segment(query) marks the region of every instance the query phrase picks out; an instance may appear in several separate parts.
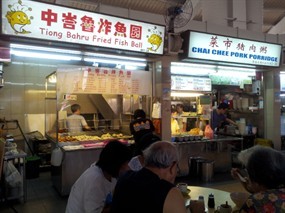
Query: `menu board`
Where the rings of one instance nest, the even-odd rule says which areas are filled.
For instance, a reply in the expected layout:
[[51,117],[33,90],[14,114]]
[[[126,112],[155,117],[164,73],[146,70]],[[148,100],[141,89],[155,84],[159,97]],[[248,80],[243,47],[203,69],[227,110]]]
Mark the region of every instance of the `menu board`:
[[74,67],[72,68],[59,68],[57,72],[58,92],[67,93],[84,94],[132,94],[147,95],[151,95],[151,73],[147,71],[133,71],[127,70],[106,68],[88,67]]
[[211,80],[210,78],[204,78],[185,76],[171,76],[171,90],[191,91],[212,91]]

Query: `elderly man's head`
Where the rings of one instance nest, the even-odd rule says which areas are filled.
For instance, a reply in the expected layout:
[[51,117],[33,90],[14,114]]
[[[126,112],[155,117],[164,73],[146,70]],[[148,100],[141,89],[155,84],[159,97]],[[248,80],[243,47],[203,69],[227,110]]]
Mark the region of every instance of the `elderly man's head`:
[[177,174],[178,156],[178,153],[176,148],[175,145],[169,142],[161,141],[159,141],[152,144],[146,149],[143,151],[145,167],[148,168],[152,169],[155,171],[160,171],[158,172],[164,176],[160,177],[171,182],[174,182],[175,178]]

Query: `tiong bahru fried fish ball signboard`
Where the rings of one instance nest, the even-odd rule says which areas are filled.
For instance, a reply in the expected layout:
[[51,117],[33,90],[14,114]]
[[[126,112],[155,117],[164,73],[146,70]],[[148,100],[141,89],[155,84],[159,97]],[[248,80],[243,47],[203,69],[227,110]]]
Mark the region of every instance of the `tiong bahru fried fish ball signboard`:
[[1,34],[30,38],[50,40],[61,42],[75,43],[103,47],[141,52],[155,54],[163,54],[165,27],[163,26],[112,16],[84,11],[80,10],[32,1],[26,0],[2,0],[2,30]]

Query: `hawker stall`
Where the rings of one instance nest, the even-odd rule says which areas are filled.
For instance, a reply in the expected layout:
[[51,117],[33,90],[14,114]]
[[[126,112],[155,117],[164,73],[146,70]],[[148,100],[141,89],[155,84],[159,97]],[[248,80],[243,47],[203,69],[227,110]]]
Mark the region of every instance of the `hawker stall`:
[[[148,114],[150,110],[149,106],[150,101],[151,87],[142,87],[152,80],[150,72],[136,70],[132,71],[123,69],[91,67],[78,67],[70,66],[60,68],[46,78],[46,133],[47,137],[52,143],[53,149],[51,162],[52,164],[52,180],[54,185],[61,195],[68,195],[73,184],[86,168],[99,158],[100,153],[102,149],[108,141],[116,139],[132,147],[133,140],[129,130],[129,124],[133,117],[133,111],[138,108],[144,109]],[[74,113],[73,105],[80,105],[80,115],[85,119],[87,126],[80,131],[73,131],[68,124],[68,120]],[[56,81],[51,80],[56,79]]]

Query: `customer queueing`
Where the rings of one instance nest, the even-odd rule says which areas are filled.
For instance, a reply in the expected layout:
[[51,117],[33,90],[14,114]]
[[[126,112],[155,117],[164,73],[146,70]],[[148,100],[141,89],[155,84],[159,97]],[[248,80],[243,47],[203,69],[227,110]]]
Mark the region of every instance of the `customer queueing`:
[[139,143],[134,157],[130,160],[128,164],[131,170],[136,171],[137,171],[143,168],[144,162],[144,160],[143,151],[152,144],[158,141],[160,141],[160,139],[158,136],[151,134],[153,133],[148,133],[142,137],[143,141],[142,143]]
[[147,134],[153,134],[153,133],[155,129],[153,124],[151,120],[147,118],[146,117],[146,113],[141,109],[137,109],[134,113],[134,120],[132,121],[131,122],[129,126],[131,134],[133,135],[135,142],[135,146],[134,150],[135,154],[136,155],[138,151],[138,144],[143,141],[142,137]]
[[151,120],[147,118],[146,117],[146,113],[141,109],[136,109],[134,113],[134,119],[130,124],[130,131],[131,133],[134,137],[135,142],[139,141],[140,138],[145,134],[149,133],[153,133],[155,129],[153,124]]
[[84,130],[89,130],[91,129],[88,125],[85,119],[82,115],[80,115],[81,106],[78,104],[73,104],[72,106],[71,104],[71,109],[72,115],[68,116],[67,119],[67,127],[70,133],[71,132],[80,132]]
[[118,141],[111,141],[104,147],[99,157],[98,162],[91,165],[78,179],[72,187],[68,200],[66,211],[66,213],[75,213],[90,212],[95,213],[108,212],[110,204],[112,200],[112,195],[116,182],[116,178],[123,173],[128,170],[129,170],[128,163],[131,158],[131,152],[129,148],[125,145]]
[[152,144],[143,152],[145,165],[140,171],[129,171],[119,178],[115,190],[111,210],[112,213],[167,213],[186,213],[185,202],[181,192],[179,190],[174,184],[175,179],[177,172],[177,168],[178,154],[176,148],[172,143],[159,141]]
[[[258,213],[262,212],[269,213],[285,212],[285,155],[279,151],[275,150],[271,148],[267,147],[258,146],[251,149],[249,153],[244,157],[248,157],[248,161],[245,164],[248,173],[248,177],[245,177],[246,182],[242,183],[246,190],[252,193],[247,200],[240,210],[241,213],[250,212],[254,213]],[[236,169],[232,169],[232,175],[237,178],[237,172],[240,172]]]

